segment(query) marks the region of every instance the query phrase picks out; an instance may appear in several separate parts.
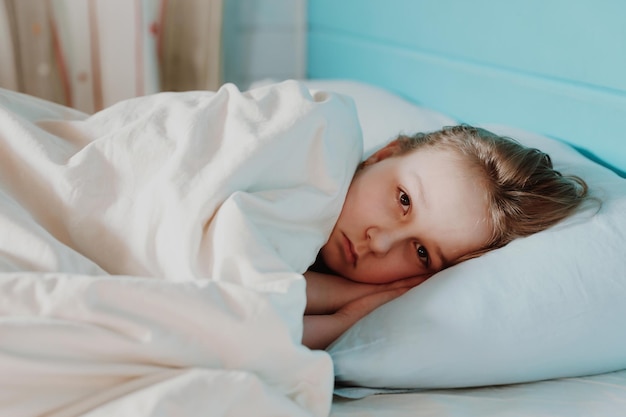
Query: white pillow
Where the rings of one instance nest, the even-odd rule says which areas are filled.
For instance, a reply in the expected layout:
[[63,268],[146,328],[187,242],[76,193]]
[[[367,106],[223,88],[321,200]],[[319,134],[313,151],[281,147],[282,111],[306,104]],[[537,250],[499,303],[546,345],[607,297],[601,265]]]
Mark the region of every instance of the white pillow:
[[[594,374],[626,368],[626,184],[626,180],[584,157],[568,146],[548,138],[505,127],[485,126],[489,130],[512,137],[549,153],[556,167],[563,173],[580,175],[586,180],[593,194],[602,200],[601,209],[593,205],[548,230],[513,242],[505,247],[443,271],[399,298],[381,307],[360,321],[328,348],[334,362],[338,385],[384,388],[420,388],[463,387],[515,383],[561,377]],[[366,93],[354,95],[360,114],[375,115],[377,123],[391,122],[386,127],[371,126],[372,130],[385,133],[378,144],[367,142],[366,149],[384,143],[389,137],[386,132],[414,129],[415,120],[419,119],[418,125],[437,125],[444,118],[379,92],[375,101],[366,100],[372,87],[360,85]],[[366,138],[373,120],[361,120]],[[403,120],[399,115],[412,115],[415,119]]]
[[437,130],[444,126],[456,124],[455,120],[438,112],[413,104],[383,89],[354,81],[334,80],[311,80],[304,82],[310,89],[332,91],[350,96],[354,99],[363,132],[364,152],[365,158],[402,132],[408,134],[420,131],[428,131]]

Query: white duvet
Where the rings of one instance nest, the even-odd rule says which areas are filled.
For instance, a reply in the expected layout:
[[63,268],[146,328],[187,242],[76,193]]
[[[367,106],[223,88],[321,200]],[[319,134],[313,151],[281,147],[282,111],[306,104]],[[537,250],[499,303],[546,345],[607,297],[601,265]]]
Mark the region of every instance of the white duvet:
[[309,91],[297,82],[287,82],[242,93],[226,84],[217,92],[164,93],[123,102],[90,117],[63,107],[7,91],[0,93],[0,397],[0,416],[323,416],[329,414],[333,385],[332,363],[325,352],[307,350],[300,344],[306,285],[301,273],[311,264],[338,216],[349,182],[361,155],[361,135],[353,103],[343,96]]

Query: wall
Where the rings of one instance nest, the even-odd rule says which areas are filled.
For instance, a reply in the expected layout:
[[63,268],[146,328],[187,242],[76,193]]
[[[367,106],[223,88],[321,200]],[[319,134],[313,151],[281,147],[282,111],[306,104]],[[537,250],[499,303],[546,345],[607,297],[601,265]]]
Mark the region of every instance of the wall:
[[223,39],[223,56],[224,62],[223,81],[236,83],[241,89],[247,88],[254,81],[266,79],[280,80],[292,78],[304,78],[305,71],[306,0],[226,0],[224,4]]
[[569,141],[588,153],[614,167],[624,166],[626,151],[623,123],[626,118],[626,2],[619,0],[501,0],[368,0],[310,0],[308,11],[308,76],[312,78],[351,78],[382,86],[420,104],[441,111],[468,123],[500,123],[522,128]]

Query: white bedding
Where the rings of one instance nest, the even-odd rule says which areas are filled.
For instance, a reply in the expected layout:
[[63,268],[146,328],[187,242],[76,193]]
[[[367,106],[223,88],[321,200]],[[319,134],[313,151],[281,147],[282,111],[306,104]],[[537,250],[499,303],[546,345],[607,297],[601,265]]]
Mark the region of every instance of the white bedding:
[[[230,86],[213,93],[164,94],[125,102],[93,117],[5,90],[0,95],[0,341],[0,416],[184,416],[481,417],[616,417],[626,415],[626,371],[497,387],[431,390],[371,395],[357,400],[333,397],[333,365],[327,353],[310,351],[299,345],[305,286],[300,273],[309,265],[337,216],[350,176],[361,155],[361,135],[352,102],[341,96],[308,92],[298,84],[290,82],[242,94]],[[398,133],[434,129],[455,122],[444,115],[412,105],[379,89],[357,83],[315,81],[306,84],[314,89],[343,92],[355,98],[366,150]],[[385,391],[354,388],[354,397]],[[336,391],[349,396],[350,389]]]
[[0,95],[0,402],[0,416],[43,416],[323,416],[329,414],[333,385],[333,366],[327,354],[300,346],[305,301],[303,271],[311,264],[335,221],[362,149],[360,129],[352,101],[338,95],[314,94],[292,81],[242,94],[232,86],[225,86],[217,92],[167,93],[123,102],[92,116],[6,91]]

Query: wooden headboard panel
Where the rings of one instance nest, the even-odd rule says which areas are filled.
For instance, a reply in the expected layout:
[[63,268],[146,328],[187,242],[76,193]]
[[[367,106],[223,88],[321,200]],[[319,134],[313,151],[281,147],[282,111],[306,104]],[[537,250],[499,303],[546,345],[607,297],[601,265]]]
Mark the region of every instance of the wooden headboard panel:
[[523,1],[459,0],[308,0],[308,53],[307,74],[309,78],[334,78],[359,80],[386,88],[416,103],[438,110],[466,123],[497,123],[521,128],[566,141],[624,176],[626,172],[626,58],[626,3],[621,0],[529,0]]

